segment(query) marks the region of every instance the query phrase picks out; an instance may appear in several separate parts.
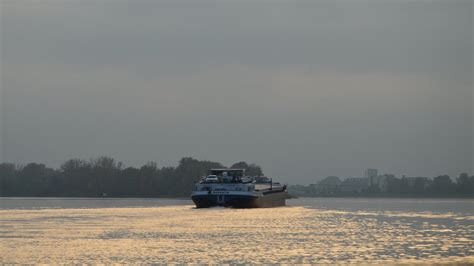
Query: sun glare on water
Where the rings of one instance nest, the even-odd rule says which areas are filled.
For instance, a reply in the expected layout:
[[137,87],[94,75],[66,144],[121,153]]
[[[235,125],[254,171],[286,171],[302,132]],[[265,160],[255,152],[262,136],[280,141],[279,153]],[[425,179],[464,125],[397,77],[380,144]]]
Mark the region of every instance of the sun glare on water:
[[[0,257],[2,263],[207,263],[310,263],[413,262],[455,262],[474,263],[474,217],[427,213],[371,212],[350,212],[321,210],[302,207],[286,207],[263,209],[228,209],[224,208],[196,209],[191,206],[172,206],[153,208],[56,209],[38,210],[0,210]],[[453,226],[446,227],[447,222]]]

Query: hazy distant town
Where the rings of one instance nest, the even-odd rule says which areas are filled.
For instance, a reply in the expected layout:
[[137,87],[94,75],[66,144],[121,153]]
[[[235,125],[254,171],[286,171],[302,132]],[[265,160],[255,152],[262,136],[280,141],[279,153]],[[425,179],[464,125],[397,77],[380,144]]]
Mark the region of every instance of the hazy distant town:
[[296,196],[315,197],[356,196],[384,196],[401,197],[405,196],[412,197],[460,197],[465,196],[470,197],[474,197],[474,176],[470,176],[466,173],[463,173],[453,180],[449,175],[442,175],[431,178],[418,176],[413,177],[407,176],[398,177],[392,174],[379,174],[377,169],[366,169],[364,177],[351,177],[343,179],[336,176],[329,176],[316,183],[307,186],[297,185],[293,185],[289,187],[289,193]]
[[[177,167],[159,167],[153,161],[138,168],[125,166],[111,157],[100,157],[91,160],[73,159],[67,160],[57,169],[50,168],[43,164],[31,163],[24,165],[9,163],[0,163],[0,196],[51,197],[188,197],[194,186],[195,182],[208,173],[209,169],[227,167],[218,162],[203,161],[188,157],[181,158]],[[364,177],[352,177],[344,179],[336,176],[329,176],[316,183],[308,186],[289,184],[288,191],[292,196],[309,197],[371,196],[391,197],[474,197],[474,177],[464,173],[455,178],[445,175],[434,177],[399,177],[389,174],[379,175],[377,169],[367,169]],[[264,175],[261,167],[255,164],[249,164],[245,162],[237,162],[229,168],[245,168],[248,175],[255,176]]]

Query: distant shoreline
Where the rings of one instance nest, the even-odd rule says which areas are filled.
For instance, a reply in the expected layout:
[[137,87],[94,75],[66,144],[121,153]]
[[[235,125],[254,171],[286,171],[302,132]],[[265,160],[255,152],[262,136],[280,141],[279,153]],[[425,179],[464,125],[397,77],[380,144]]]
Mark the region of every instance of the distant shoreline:
[[[290,201],[292,199],[317,198],[346,198],[365,199],[363,198],[372,199],[433,199],[474,199],[474,195],[454,196],[416,196],[412,195],[408,196],[395,195],[391,196],[385,195],[375,195],[371,196],[369,195],[359,196],[355,195],[335,196],[297,196],[291,195]],[[190,197],[181,197],[183,196],[175,197],[171,196],[161,197],[100,197],[78,196],[0,196],[0,198],[19,199],[35,199],[39,198],[44,199],[64,199],[71,200],[75,199],[86,200],[88,199],[93,200],[118,200],[123,199],[132,200],[161,199],[184,200],[191,200]]]
[[136,197],[90,197],[84,196],[86,197],[70,196],[0,196],[0,198],[10,198],[15,199],[13,198],[22,199],[32,198],[51,199],[56,199],[60,198],[67,199],[124,199],[131,200],[135,199],[139,200],[148,199],[162,199],[183,200],[191,200],[191,197],[187,198],[188,197],[142,197],[144,198]]
[[453,196],[412,196],[414,195],[406,196],[402,196],[398,195],[394,196],[379,196],[381,195],[373,196],[367,196],[369,195],[362,196],[352,195],[349,195],[345,196],[297,196],[294,198],[352,198],[365,199],[363,198],[372,199],[387,199],[385,198],[392,199],[398,199],[396,198],[403,199],[474,199],[474,195],[470,195],[460,196],[459,195]]
[[370,195],[370,194],[359,195],[355,194],[351,195],[345,194],[347,195],[296,195],[289,192],[292,197],[297,198],[372,198],[370,199],[377,198],[382,198],[380,199],[387,198],[394,199],[398,198],[403,199],[405,198],[420,199],[474,199],[474,194],[464,195],[458,195],[460,194],[452,195],[417,195],[411,194],[407,195],[399,194],[374,194]]
[[93,200],[102,199],[108,199],[112,200],[117,199],[137,200],[150,199],[162,199],[183,200],[190,200],[190,197],[171,197],[173,196],[165,197],[100,197],[78,196],[0,196],[0,198],[22,199],[32,199],[36,198],[49,199],[59,199],[57,198],[66,199],[95,199]]

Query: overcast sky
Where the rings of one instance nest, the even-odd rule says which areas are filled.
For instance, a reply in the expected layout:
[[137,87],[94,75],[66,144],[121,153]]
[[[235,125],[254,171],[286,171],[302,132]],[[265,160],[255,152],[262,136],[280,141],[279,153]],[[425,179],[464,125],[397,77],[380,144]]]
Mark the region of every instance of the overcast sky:
[[157,161],[160,166],[176,165],[180,157],[187,156],[230,164],[242,160],[259,164],[267,175],[286,182],[307,184],[327,175],[346,177],[362,176],[366,167],[378,168],[381,173],[430,176],[473,171],[473,1],[204,1],[55,1],[0,0],[1,12],[1,161],[25,163],[34,161],[57,167],[67,158],[88,158],[107,154],[129,165],[138,166],[149,161]]

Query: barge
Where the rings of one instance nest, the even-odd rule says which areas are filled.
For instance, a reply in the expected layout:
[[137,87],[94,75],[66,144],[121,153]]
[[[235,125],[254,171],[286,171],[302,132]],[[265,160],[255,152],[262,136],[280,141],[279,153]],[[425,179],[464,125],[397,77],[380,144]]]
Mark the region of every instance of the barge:
[[254,177],[245,175],[245,169],[211,169],[209,174],[196,183],[193,191],[191,197],[197,208],[205,208],[218,206],[238,208],[262,208],[284,206],[285,200],[289,198],[287,191],[287,187],[266,177],[260,176]]

